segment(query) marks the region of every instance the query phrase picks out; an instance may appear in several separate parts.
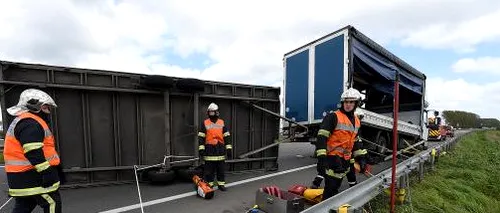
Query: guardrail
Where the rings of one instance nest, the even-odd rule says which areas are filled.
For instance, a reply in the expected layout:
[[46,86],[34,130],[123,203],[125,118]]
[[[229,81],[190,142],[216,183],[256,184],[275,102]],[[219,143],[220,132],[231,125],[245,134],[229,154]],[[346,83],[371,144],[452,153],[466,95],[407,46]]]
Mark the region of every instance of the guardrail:
[[[363,206],[386,189],[390,187],[392,176],[392,169],[389,168],[352,187],[349,188],[330,198],[303,211],[301,213],[324,212],[338,212],[341,207],[349,212],[362,212]],[[406,184],[408,174],[415,170],[419,172],[420,178],[422,178],[425,171],[424,163],[428,162],[431,166],[431,171],[434,167],[435,159],[444,151],[450,150],[460,139],[474,131],[475,130],[470,130],[459,136],[457,136],[445,142],[436,145],[398,164],[396,170],[397,184]]]

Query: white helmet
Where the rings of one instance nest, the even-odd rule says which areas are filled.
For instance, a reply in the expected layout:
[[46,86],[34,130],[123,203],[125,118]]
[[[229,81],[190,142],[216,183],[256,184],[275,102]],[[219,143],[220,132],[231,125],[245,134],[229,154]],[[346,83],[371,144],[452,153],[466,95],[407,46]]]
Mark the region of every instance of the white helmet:
[[207,111],[218,111],[218,105],[214,103],[212,103],[208,106]]
[[213,116],[217,117],[219,116],[218,105],[214,103],[212,103],[208,106],[207,111],[207,113],[209,117],[213,117]]
[[30,111],[37,113],[41,110],[42,105],[48,105],[53,107],[57,107],[55,102],[50,95],[41,90],[37,89],[25,89],[21,94],[17,105],[11,107],[7,109],[8,113],[13,116],[17,116],[22,113]]
[[342,93],[341,98],[341,102],[348,100],[359,101],[361,100],[361,95],[359,91],[353,88],[350,88],[348,89]]

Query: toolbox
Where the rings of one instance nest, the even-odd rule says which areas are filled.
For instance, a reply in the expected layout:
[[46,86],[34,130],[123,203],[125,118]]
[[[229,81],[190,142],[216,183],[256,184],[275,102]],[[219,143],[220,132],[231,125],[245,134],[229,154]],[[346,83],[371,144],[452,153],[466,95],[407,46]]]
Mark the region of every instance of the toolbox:
[[264,192],[261,190],[257,190],[256,195],[256,203],[258,206],[259,210],[269,213],[297,213],[303,211],[304,207],[305,199],[301,196],[291,193],[287,191],[280,190],[281,194],[281,198]]

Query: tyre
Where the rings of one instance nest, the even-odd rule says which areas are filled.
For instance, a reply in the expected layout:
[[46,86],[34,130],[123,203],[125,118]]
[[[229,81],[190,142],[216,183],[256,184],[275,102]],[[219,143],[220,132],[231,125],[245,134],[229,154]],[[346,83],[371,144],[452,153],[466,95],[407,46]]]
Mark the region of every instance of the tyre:
[[173,181],[175,178],[175,171],[171,170],[166,171],[158,170],[150,170],[152,171],[148,171],[148,177],[153,184],[167,184],[173,182]]
[[205,82],[201,80],[197,79],[189,78],[185,78],[187,79],[178,79],[176,83],[176,88],[179,88],[177,89],[185,91],[190,92],[204,92],[205,88]]
[[171,77],[159,75],[149,75],[142,78],[141,84],[143,87],[155,89],[167,89],[172,88],[174,84],[174,80]]
[[385,132],[381,131],[379,131],[377,135],[375,143],[379,145],[379,146],[376,147],[376,152],[383,154],[384,154],[388,151],[387,146],[389,141],[385,135],[386,135]]
[[176,176],[178,180],[185,182],[191,182],[194,175],[199,175],[197,176],[202,177],[203,173],[201,166],[197,167],[193,167],[183,168],[176,169]]

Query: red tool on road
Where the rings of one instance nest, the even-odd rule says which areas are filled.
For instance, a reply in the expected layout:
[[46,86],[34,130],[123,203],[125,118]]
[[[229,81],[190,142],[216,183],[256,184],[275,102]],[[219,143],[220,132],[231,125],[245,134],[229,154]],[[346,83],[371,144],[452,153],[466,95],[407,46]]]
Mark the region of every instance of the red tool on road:
[[193,179],[194,184],[196,185],[196,189],[198,196],[199,196],[206,199],[212,199],[214,195],[214,190],[210,187],[208,183],[207,183],[197,175],[194,175],[192,179]]

